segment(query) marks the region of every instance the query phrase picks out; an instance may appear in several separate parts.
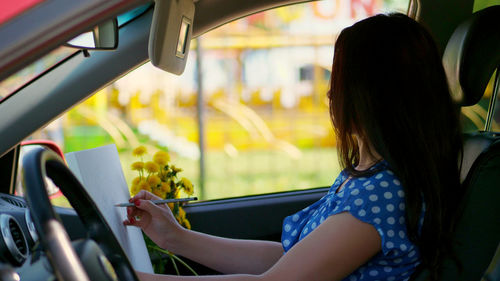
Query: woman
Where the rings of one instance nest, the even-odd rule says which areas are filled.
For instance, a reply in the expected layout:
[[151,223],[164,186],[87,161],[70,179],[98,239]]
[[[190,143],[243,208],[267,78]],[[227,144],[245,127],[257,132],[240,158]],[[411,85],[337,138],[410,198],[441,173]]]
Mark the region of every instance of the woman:
[[[141,280],[190,280],[194,278],[202,280],[408,280],[417,269],[429,269],[431,279],[438,278],[443,258],[452,254],[450,238],[457,216],[457,204],[462,198],[458,163],[462,148],[461,133],[457,109],[452,103],[440,57],[434,42],[426,30],[415,21],[401,14],[375,16],[361,21],[342,31],[336,42],[329,96],[331,117],[337,135],[340,160],[344,168],[327,194],[318,202],[284,219],[282,242],[225,239],[184,229],[178,225],[167,207],[154,205],[149,202],[155,196],[143,191],[130,200],[137,205],[128,209],[128,219],[124,224],[140,227],[157,245],[228,275],[200,277],[159,276],[140,273]],[[132,219],[137,215],[143,218],[139,221]]]

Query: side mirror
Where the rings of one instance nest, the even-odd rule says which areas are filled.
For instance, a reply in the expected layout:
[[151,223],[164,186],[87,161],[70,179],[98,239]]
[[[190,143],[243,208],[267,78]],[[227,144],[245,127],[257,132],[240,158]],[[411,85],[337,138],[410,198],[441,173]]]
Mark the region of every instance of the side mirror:
[[80,49],[101,50],[115,50],[118,46],[118,28],[117,19],[115,18],[102,23],[95,27],[90,31],[84,33],[76,37],[65,44],[66,46]]

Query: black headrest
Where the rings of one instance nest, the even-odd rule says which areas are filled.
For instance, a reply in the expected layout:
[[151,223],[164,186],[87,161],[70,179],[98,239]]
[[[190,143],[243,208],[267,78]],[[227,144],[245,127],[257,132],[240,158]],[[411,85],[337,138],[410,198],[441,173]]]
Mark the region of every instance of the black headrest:
[[495,69],[500,66],[500,5],[485,8],[473,14],[471,18],[459,25],[449,40],[443,56],[443,63],[446,73],[453,98],[459,105],[464,106],[474,105],[480,100]]

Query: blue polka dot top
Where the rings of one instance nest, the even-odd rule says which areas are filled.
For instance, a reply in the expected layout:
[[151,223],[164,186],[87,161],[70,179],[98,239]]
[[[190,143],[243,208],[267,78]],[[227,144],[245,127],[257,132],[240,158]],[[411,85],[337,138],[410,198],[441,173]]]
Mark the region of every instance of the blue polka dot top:
[[[400,183],[388,166],[387,161],[382,161],[371,167],[372,175],[368,177],[353,177],[349,179],[349,175],[346,170],[342,171],[331,187],[328,193],[318,201],[302,210],[284,219],[282,235],[282,243],[285,253],[298,242],[314,230],[329,216],[344,212],[348,212],[358,219],[374,226],[381,238],[381,251],[365,264],[347,276],[344,280],[354,281],[365,280],[408,280],[421,260],[417,247],[408,239],[405,221],[405,195]],[[336,194],[336,190],[346,181],[342,189]]]

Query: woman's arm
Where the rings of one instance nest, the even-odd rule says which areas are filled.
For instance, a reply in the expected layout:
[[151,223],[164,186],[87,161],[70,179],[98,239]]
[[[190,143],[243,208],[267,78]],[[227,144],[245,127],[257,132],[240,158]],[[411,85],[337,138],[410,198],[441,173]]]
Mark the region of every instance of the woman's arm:
[[223,238],[189,230],[184,230],[182,234],[178,236],[178,240],[170,243],[169,250],[225,274],[232,273],[237,273],[260,274],[265,272],[278,261],[283,254],[283,249],[280,243],[276,242]]
[[328,218],[306,237],[294,246],[268,271],[264,274],[265,280],[341,280],[371,259],[374,256],[381,251],[381,237],[375,228],[370,224],[360,221],[349,213],[345,212],[339,214],[333,215]]
[[[165,206],[157,206],[148,201],[157,198],[150,193],[141,190],[131,201],[135,202],[136,206],[128,208],[128,220],[123,223],[127,225],[139,226],[156,244],[163,248],[202,264],[223,273],[237,273],[260,274],[266,271],[277,262],[283,254],[283,249],[280,243],[267,241],[261,241],[223,238],[197,232],[185,229],[179,225],[173,216],[169,208]],[[138,221],[134,219],[138,216],[142,218]]]
[[328,217],[321,225],[293,247],[287,254],[282,256],[277,263],[261,275],[235,275],[213,276],[165,276],[144,274],[140,273],[141,280],[175,280],[179,281],[190,280],[224,280],[241,281],[264,280],[285,280],[290,281],[315,280],[340,280],[361,266],[381,250],[381,239],[375,228],[371,225],[360,221],[347,212]]

